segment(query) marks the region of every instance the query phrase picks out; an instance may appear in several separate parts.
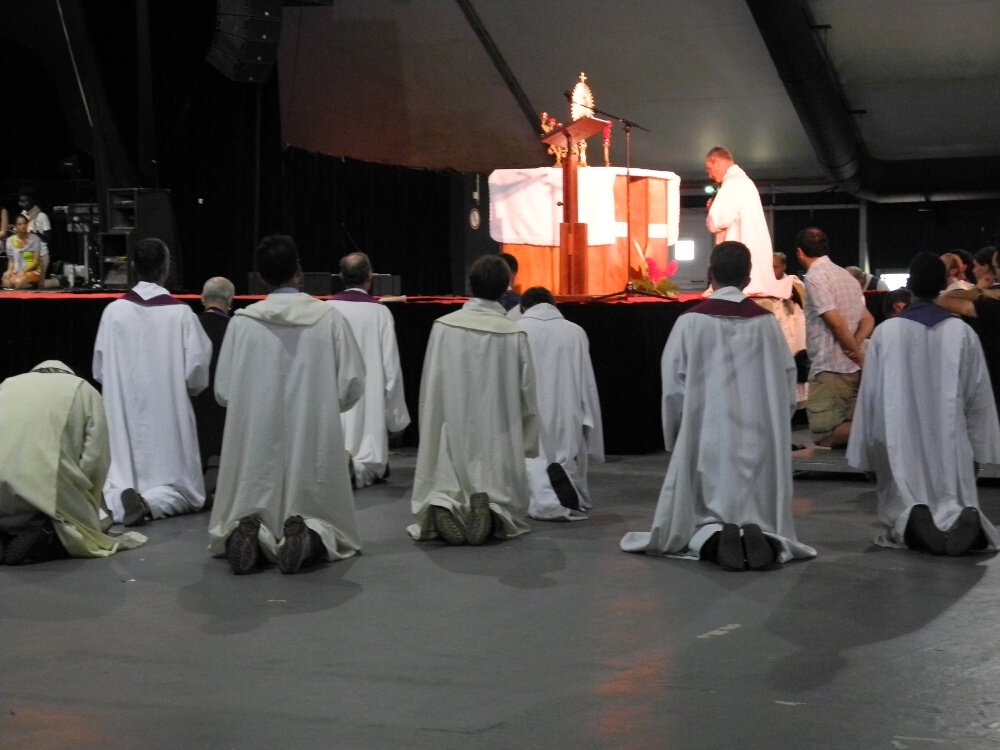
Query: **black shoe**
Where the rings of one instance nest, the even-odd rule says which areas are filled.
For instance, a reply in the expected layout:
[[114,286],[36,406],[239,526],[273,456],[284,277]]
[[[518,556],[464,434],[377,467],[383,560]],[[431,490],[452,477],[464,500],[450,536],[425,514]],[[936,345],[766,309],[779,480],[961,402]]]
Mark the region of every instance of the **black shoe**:
[[945,555],[946,539],[945,534],[935,526],[933,517],[927,505],[917,504],[912,507],[904,533],[904,541],[909,548],[915,550],[924,550],[936,555]]
[[248,516],[241,519],[226,541],[226,557],[234,574],[241,575],[249,573],[260,564],[260,549],[258,540],[260,521],[256,516]]
[[469,545],[474,546],[480,545],[487,541],[491,535],[493,524],[489,503],[488,493],[474,493],[470,499],[470,508],[469,521],[467,527],[466,539]]
[[452,512],[446,508],[434,505],[431,509],[433,524],[438,535],[449,545],[463,545],[467,543],[466,537],[460,525]]
[[66,553],[50,521],[42,525],[21,527],[7,542],[3,551],[3,563],[12,566],[17,565],[38,563],[65,556]]
[[152,517],[151,510],[148,504],[140,494],[134,488],[127,488],[121,492],[121,500],[124,512],[123,525],[127,527],[132,527],[144,525]]
[[279,569],[285,574],[296,574],[305,566],[311,563],[318,556],[314,544],[314,535],[306,525],[301,515],[294,515],[285,520],[283,531],[283,541],[277,552]]
[[547,466],[546,471],[552,487],[561,505],[566,508],[579,511],[580,509],[580,502],[578,493],[574,485],[562,466],[558,463],[552,463]]
[[767,567],[775,563],[776,557],[767,537],[757,524],[744,524],[742,528],[742,540],[745,552],[745,557],[748,567],[753,570],[759,570]]
[[982,534],[982,529],[979,512],[976,508],[965,507],[960,513],[955,524],[945,535],[945,553],[950,556],[960,556],[966,554],[975,544]]
[[347,457],[347,462],[350,484],[352,489],[357,489],[357,483],[355,470],[354,468],[352,456],[348,452]]
[[738,571],[745,570],[747,566],[739,526],[726,522],[719,533],[718,560],[719,565],[724,569]]

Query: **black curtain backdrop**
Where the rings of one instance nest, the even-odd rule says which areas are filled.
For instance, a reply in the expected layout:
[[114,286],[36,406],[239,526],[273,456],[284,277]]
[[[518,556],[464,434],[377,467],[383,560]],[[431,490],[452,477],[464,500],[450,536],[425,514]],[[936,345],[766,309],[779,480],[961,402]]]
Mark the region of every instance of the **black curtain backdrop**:
[[376,272],[400,275],[403,294],[448,294],[453,293],[450,268],[451,246],[451,199],[453,183],[462,179],[460,173],[383,165],[324,155],[289,147],[284,151],[283,160],[285,231],[296,238],[304,271],[337,271],[340,257],[358,249],[368,254]]

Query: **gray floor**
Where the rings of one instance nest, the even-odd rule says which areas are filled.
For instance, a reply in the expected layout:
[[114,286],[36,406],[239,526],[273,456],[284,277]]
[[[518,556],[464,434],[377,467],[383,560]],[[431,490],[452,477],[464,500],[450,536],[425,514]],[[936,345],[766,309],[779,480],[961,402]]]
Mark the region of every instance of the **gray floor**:
[[[1000,748],[1000,659],[996,647],[1000,598],[999,561],[991,557],[950,559],[875,548],[874,488],[828,455],[826,471],[797,460],[795,508],[799,537],[819,549],[819,558],[770,572],[727,573],[709,564],[624,554],[616,546],[623,531],[647,528],[665,467],[663,454],[612,458],[591,473],[597,507],[589,521],[572,524],[535,523],[529,536],[476,549],[412,543],[405,535],[414,453],[406,450],[394,458],[392,483],[357,492],[359,520],[366,545],[364,556],[290,577],[273,570],[239,578],[206,554],[205,514],[158,521],[148,527],[149,545],[105,560],[69,560],[0,570],[0,749],[125,748],[775,748]],[[980,493],[987,516],[1000,521],[1000,487],[985,479]]]

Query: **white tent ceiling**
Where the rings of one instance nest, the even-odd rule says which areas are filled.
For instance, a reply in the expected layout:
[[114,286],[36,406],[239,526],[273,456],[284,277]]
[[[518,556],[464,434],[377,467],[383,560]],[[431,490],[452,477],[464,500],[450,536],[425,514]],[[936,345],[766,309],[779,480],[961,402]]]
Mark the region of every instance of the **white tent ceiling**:
[[[475,12],[534,112],[547,111],[568,122],[568,105],[562,95],[585,70],[599,108],[630,119],[650,130],[632,132],[632,166],[675,171],[687,181],[704,181],[703,156],[712,145],[725,145],[758,181],[829,184],[745,0],[470,0]],[[470,23],[459,0],[336,0],[331,6],[285,8],[279,63],[285,141],[293,145],[334,155],[387,163],[475,172],[548,163],[536,129]],[[808,0],[807,5],[823,41],[850,108],[859,110],[858,129],[870,154],[881,160],[1000,156],[1000,0]],[[624,165],[625,149],[621,127],[614,128],[611,162]]]

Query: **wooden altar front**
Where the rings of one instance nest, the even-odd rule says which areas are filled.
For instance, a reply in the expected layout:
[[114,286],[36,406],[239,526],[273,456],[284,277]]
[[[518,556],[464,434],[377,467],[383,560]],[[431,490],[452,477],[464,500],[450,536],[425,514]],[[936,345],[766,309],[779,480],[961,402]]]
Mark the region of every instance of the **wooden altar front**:
[[[677,241],[680,210],[680,179],[675,173],[640,169],[627,170],[616,167],[588,167],[579,169],[579,221],[589,225],[584,294],[599,295],[622,291],[630,279],[642,278],[639,251],[662,268],[669,260],[669,246]],[[521,291],[532,286],[544,286],[559,295],[572,292],[562,287],[559,227],[561,219],[562,171],[555,168],[527,169],[497,170],[490,175],[490,230],[492,238],[501,243],[503,251],[516,256],[519,266],[515,287]],[[628,248],[629,231],[634,247]]]

